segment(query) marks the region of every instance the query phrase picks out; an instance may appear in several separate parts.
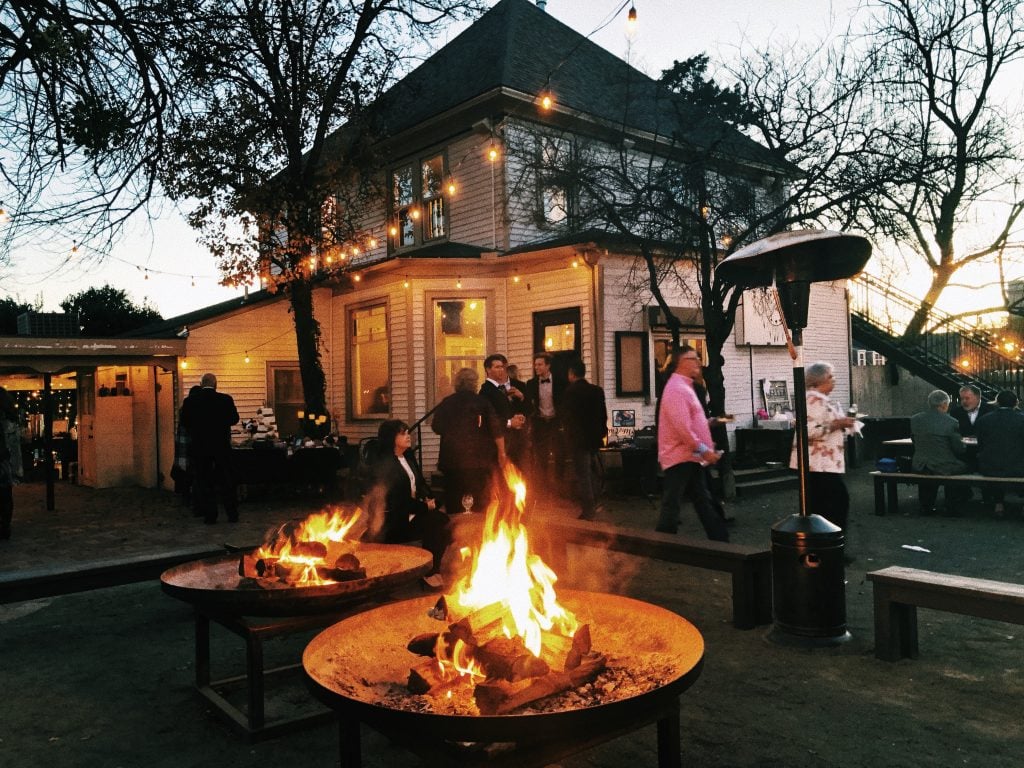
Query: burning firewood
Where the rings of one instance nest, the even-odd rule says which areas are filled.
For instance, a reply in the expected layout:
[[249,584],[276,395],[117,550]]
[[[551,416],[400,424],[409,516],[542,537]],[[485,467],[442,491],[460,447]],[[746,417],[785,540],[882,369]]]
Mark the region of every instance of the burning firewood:
[[504,714],[537,700],[577,687],[592,681],[605,668],[607,660],[603,654],[590,653],[575,669],[562,672],[551,672],[544,676],[531,678],[517,682],[510,682],[503,680],[488,681],[477,685],[474,690],[474,699],[482,715]]
[[407,649],[411,652],[421,656],[433,656],[439,635],[439,633],[425,633],[416,636],[411,639],[407,645]]

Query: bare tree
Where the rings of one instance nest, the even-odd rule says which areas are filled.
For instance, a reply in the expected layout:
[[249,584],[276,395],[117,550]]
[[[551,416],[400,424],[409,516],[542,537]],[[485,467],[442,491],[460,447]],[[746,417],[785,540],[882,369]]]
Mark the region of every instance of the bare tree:
[[[1009,247],[1022,247],[1013,238],[1017,222],[1024,208],[1024,192],[1017,183],[1024,164],[1019,121],[1002,110],[1000,87],[1020,95],[1020,64],[1024,58],[1024,6],[1017,0],[876,0],[867,39],[875,72],[863,98],[874,104],[872,141],[864,145],[864,166],[880,178],[879,193],[863,199],[849,219],[874,233],[910,247],[931,269],[931,281],[921,306],[905,330],[907,336],[917,335],[925,326],[928,314],[958,269],[983,262],[1001,264]],[[979,218],[999,213],[979,227]]]
[[[226,278],[249,279],[257,273],[287,292],[293,312],[306,411],[326,415],[325,380],[320,357],[320,326],[313,313],[312,282],[328,259],[351,257],[352,249],[373,245],[364,228],[368,202],[381,198],[373,147],[387,129],[370,121],[376,115],[369,108],[402,69],[411,54],[448,23],[478,11],[477,0],[193,0],[175,39],[175,61],[190,108],[174,125],[170,158],[161,177],[173,198],[200,200],[189,218],[217,257]],[[230,222],[242,222],[241,230],[231,228]]]
[[125,222],[149,201],[155,191],[155,172],[163,147],[163,121],[169,107],[171,86],[160,59],[160,42],[168,25],[161,4],[132,0],[13,0],[0,5],[0,197],[9,220],[0,241],[0,261],[5,261],[11,249],[30,240],[38,242],[75,240],[101,247],[117,238]]

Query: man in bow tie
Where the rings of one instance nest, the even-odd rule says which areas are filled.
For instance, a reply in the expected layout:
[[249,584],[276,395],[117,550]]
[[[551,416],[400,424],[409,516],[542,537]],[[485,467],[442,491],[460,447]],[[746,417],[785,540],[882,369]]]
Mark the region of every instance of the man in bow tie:
[[561,435],[562,426],[558,412],[558,405],[567,382],[563,379],[554,376],[552,369],[553,356],[545,351],[534,355],[533,362],[535,376],[526,382],[526,399],[531,413],[530,428],[533,480],[537,487],[555,488],[560,480],[564,457]]

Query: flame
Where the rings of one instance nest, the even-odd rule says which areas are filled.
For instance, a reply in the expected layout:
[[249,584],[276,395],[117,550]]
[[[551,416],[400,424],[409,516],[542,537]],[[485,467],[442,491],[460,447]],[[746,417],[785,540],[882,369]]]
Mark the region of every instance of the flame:
[[472,647],[460,640],[456,640],[452,649],[451,658],[447,659],[438,658],[438,665],[443,675],[448,678],[452,672],[462,676],[469,676],[473,681],[486,679],[484,671],[474,658]]
[[571,638],[579,625],[574,615],[558,603],[554,588],[557,576],[538,555],[531,553],[526,529],[521,522],[526,500],[526,485],[514,466],[510,464],[505,468],[505,482],[514,495],[514,504],[510,510],[509,504],[494,503],[488,509],[482,542],[475,553],[469,575],[455,583],[452,592],[445,597],[450,614],[457,617],[466,616],[484,607],[499,603],[505,606],[502,629],[508,637],[518,636],[533,655],[540,657],[544,632],[554,632]]
[[[289,581],[296,584],[309,585],[335,583],[330,579],[322,578],[317,571],[317,566],[333,565],[339,555],[343,553],[346,536],[361,516],[361,510],[357,508],[351,511],[338,507],[329,507],[325,510],[314,514],[293,526],[287,525],[277,529],[273,540],[264,542],[255,552],[255,558],[271,560],[293,567]],[[295,551],[300,543],[317,542],[325,545],[327,553],[324,557]]]

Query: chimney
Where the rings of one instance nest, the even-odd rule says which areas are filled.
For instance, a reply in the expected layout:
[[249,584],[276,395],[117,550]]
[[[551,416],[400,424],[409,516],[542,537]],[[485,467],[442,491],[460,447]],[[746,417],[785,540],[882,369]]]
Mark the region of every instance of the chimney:
[[536,0],[536,4],[538,8],[542,10],[542,11],[546,9],[547,0]]

